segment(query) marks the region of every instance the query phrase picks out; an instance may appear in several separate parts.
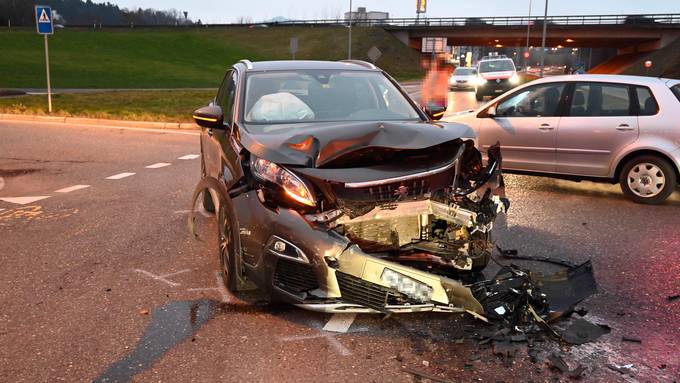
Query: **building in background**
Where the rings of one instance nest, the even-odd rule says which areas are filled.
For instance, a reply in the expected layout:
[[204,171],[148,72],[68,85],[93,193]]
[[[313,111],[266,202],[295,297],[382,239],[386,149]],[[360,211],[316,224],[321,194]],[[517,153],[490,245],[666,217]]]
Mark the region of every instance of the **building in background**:
[[351,14],[351,20],[358,23],[372,21],[378,21],[385,20],[389,18],[389,13],[380,11],[367,11],[365,7],[358,7],[356,11],[349,12],[345,12],[344,16],[345,20],[349,20]]

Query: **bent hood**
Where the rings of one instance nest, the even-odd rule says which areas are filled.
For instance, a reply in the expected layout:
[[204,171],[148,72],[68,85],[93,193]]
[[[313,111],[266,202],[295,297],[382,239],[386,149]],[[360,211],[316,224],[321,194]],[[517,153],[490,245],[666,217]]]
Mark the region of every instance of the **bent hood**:
[[240,129],[240,143],[250,152],[258,157],[280,164],[308,167],[320,167],[345,154],[368,148],[386,148],[404,150],[411,150],[423,149],[459,138],[475,138],[475,132],[465,124],[441,122],[437,123],[427,122],[368,122],[324,122],[266,125],[245,124],[245,129]]

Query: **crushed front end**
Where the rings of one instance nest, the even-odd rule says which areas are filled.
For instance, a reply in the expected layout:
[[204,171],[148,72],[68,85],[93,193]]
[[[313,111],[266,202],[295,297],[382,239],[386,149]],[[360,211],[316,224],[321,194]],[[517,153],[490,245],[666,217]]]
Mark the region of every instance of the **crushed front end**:
[[[232,198],[239,227],[241,266],[244,276],[267,290],[274,297],[313,310],[331,312],[404,312],[429,311],[482,313],[483,309],[468,287],[460,281],[466,274],[483,269],[488,263],[493,246],[491,234],[496,215],[508,207],[503,192],[500,149],[496,146],[489,149],[489,161],[484,167],[481,155],[472,142],[458,139],[422,150],[393,150],[385,148],[369,148],[339,156],[316,167],[285,167],[293,181],[304,183],[306,191],[298,193],[289,187],[283,189],[254,176],[249,190]],[[300,194],[286,203],[286,194]],[[243,162],[260,167],[251,159]],[[315,203],[305,206],[306,198]]]

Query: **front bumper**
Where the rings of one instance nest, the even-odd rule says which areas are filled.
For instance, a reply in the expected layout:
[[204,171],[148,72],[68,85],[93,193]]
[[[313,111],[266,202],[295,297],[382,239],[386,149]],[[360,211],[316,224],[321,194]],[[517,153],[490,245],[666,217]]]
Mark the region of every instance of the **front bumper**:
[[493,79],[477,85],[477,92],[481,94],[488,95],[501,94],[513,88],[518,85],[511,83],[510,79]]
[[[459,281],[406,266],[367,254],[343,236],[324,225],[311,222],[295,210],[281,208],[273,209],[264,205],[261,201],[256,190],[252,190],[233,199],[240,232],[240,247],[245,275],[259,287],[267,291],[274,298],[312,310],[328,312],[388,312],[392,313],[432,311],[437,312],[483,312],[482,306],[473,296],[471,291]],[[382,276],[387,268],[431,289],[428,301],[419,301],[390,286]],[[273,236],[283,239],[305,254],[305,260],[283,255],[269,248]]]

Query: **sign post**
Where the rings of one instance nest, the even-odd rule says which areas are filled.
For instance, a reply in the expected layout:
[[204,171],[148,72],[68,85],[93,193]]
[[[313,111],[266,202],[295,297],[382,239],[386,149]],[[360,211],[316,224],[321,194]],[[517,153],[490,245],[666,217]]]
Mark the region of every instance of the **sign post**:
[[292,60],[295,60],[297,49],[298,51],[298,38],[296,37],[291,37],[290,40],[290,44],[289,49],[292,56]]
[[50,6],[35,5],[35,11],[36,25],[38,34],[42,34],[44,37],[46,72],[47,81],[48,103],[48,112],[52,114],[51,88],[49,58],[48,43],[48,35],[53,34],[53,28],[51,8]]

